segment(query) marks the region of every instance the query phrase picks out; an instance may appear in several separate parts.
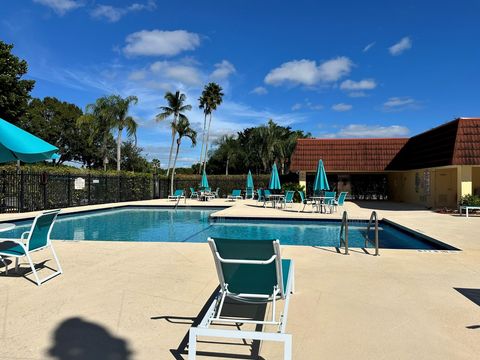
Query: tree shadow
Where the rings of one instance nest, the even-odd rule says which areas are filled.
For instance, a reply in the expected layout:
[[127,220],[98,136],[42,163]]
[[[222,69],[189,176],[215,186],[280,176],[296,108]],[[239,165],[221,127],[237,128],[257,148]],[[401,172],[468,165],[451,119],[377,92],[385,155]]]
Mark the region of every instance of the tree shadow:
[[128,348],[128,343],[123,339],[114,336],[105,328],[97,324],[86,321],[80,318],[71,318],[62,322],[55,331],[53,337],[54,343],[47,353],[52,358],[60,360],[130,360],[132,352]]
[[[257,340],[248,343],[244,340],[240,343],[227,342],[221,341],[213,341],[197,340],[197,343],[202,343],[215,344],[233,347],[234,346],[245,346],[250,347],[250,355],[245,355],[221,352],[203,351],[196,351],[197,356],[202,356],[237,359],[242,359],[265,360],[259,354],[261,342]],[[240,316],[256,318],[265,318],[266,305],[264,304],[246,307],[244,303],[240,303],[233,301],[226,301],[222,313],[225,316]],[[198,326],[218,294],[220,287],[217,287],[197,315],[193,317],[185,316],[168,316],[170,315],[150,317],[153,320],[164,320],[172,324],[190,325],[190,327],[194,327]],[[188,351],[189,331],[187,331],[182,340],[176,349],[169,349],[175,360],[185,360],[188,355]],[[224,326],[235,327],[239,329],[242,324],[232,325],[222,325]],[[261,331],[263,326],[257,325],[255,331]],[[238,306],[242,307],[239,310]]]

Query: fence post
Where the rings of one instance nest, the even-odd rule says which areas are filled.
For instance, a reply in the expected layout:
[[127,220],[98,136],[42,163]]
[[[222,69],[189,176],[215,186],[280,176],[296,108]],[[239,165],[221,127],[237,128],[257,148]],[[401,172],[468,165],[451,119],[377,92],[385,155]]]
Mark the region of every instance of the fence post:
[[70,207],[72,203],[72,197],[70,183],[70,174],[68,174],[67,177],[67,206]]
[[20,186],[19,199],[19,203],[18,212],[22,212],[24,207],[24,173],[22,169],[20,172]]
[[90,205],[91,201],[91,176],[90,172],[87,176],[87,204]]
[[48,176],[46,172],[44,172],[42,176],[43,200],[43,208],[44,210],[47,209],[48,204],[47,197],[47,182]]

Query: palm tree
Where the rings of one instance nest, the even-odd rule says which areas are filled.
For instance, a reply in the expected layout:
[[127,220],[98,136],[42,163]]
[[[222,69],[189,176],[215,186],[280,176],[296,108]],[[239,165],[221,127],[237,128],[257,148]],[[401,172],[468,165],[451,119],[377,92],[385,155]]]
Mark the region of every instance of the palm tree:
[[114,120],[113,127],[118,129],[117,138],[117,171],[120,171],[121,158],[121,154],[122,136],[123,129],[126,129],[127,133],[127,137],[134,136],[136,145],[136,132],[138,125],[132,117],[127,115],[130,105],[138,103],[138,98],[135,96],[130,96],[123,98],[118,95],[113,95],[109,97],[109,101],[113,114]]
[[162,106],[158,108],[163,111],[155,117],[157,121],[162,121],[166,119],[171,116],[174,116],[171,125],[172,137],[170,150],[169,155],[169,159],[167,171],[167,176],[169,175],[176,132],[177,124],[179,120],[188,120],[183,112],[191,110],[191,105],[185,105],[186,95],[179,92],[181,91],[176,91],[175,95],[171,92],[166,92],[164,97],[167,101],[168,106]]
[[240,150],[238,141],[235,136],[231,135],[224,135],[215,143],[217,144],[222,156],[225,160],[225,175],[229,175],[229,167],[230,161],[235,159],[240,154]]
[[200,174],[202,170],[203,160],[204,149],[206,134],[206,130],[207,116],[212,113],[208,103],[205,92],[205,89],[202,93],[202,95],[199,99],[199,109],[203,109],[204,115],[204,120],[202,132],[202,145],[200,157],[200,165],[198,171],[199,175]]
[[172,127],[178,135],[176,142],[177,142],[176,154],[174,159],[173,164],[171,179],[171,195],[175,191],[173,190],[175,171],[176,167],[176,163],[178,156],[181,143],[183,137],[188,137],[191,141],[193,148],[196,144],[196,139],[197,135],[196,131],[191,128],[189,120],[185,117],[179,119],[179,121],[175,125],[172,121]]
[[85,114],[80,117],[77,121],[78,125],[80,126],[88,124],[91,128],[90,138],[88,139],[92,144],[95,138],[101,138],[101,146],[100,150],[102,158],[104,171],[106,171],[106,167],[108,162],[108,142],[111,135],[110,131],[114,125],[114,115],[113,115],[108,97],[104,96],[99,98],[92,104],[87,104]]
[[208,127],[206,133],[205,148],[203,160],[203,170],[206,171],[206,163],[208,152],[208,148],[210,129],[212,118],[212,114],[222,102],[224,94],[222,93],[222,89],[217,83],[211,82],[205,86],[200,99],[200,108],[204,109],[205,119],[208,113],[209,117]]

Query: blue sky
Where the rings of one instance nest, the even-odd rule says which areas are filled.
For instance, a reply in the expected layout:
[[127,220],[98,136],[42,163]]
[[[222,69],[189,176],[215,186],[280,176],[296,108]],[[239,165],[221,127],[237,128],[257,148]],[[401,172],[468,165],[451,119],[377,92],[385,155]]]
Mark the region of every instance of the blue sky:
[[[15,44],[14,52],[29,62],[29,77],[37,80],[33,95],[37,97],[53,96],[83,107],[104,94],[138,95],[140,102],[131,111],[140,124],[138,139],[149,158],[158,157],[164,166],[167,162],[170,132],[166,124],[156,123],[154,119],[158,107],[164,104],[163,96],[166,90],[185,92],[194,109],[189,114],[190,121],[199,131],[203,118],[196,102],[204,84],[215,80],[225,89],[224,103],[214,115],[212,126],[212,138],[266,122],[270,118],[281,124],[308,131],[317,137],[387,137],[410,136],[457,117],[479,116],[480,42],[480,2],[476,1],[270,1],[197,1],[169,2],[142,0],[123,1],[63,0],[19,0],[2,2],[2,19],[0,23],[0,40]],[[180,165],[188,165],[199,158],[200,147],[191,150],[187,140],[182,149]]]

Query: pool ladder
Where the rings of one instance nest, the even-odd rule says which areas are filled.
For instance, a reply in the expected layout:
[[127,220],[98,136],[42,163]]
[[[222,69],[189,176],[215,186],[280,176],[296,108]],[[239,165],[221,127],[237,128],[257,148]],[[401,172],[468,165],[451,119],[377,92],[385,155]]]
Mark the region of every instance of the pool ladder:
[[[178,206],[181,199],[181,197],[178,197],[177,201],[174,207],[175,211],[176,210]],[[184,198],[184,202],[186,205],[186,195]],[[184,189],[184,193],[185,195],[185,191]]]
[[[378,256],[379,254],[379,236],[378,217],[376,211],[372,211],[367,227],[367,229],[365,237],[365,249],[367,246],[368,242],[370,242],[374,245],[375,249],[375,252],[374,256]],[[373,223],[374,227],[374,239],[370,239],[369,237],[370,229]]]
[[344,211],[342,217],[341,227],[340,232],[340,243],[339,248],[341,248],[343,243],[345,250],[344,254],[347,255],[349,254],[348,239],[348,216],[347,211]]

